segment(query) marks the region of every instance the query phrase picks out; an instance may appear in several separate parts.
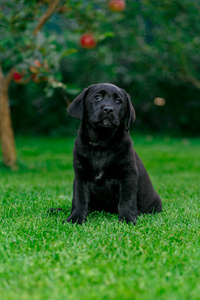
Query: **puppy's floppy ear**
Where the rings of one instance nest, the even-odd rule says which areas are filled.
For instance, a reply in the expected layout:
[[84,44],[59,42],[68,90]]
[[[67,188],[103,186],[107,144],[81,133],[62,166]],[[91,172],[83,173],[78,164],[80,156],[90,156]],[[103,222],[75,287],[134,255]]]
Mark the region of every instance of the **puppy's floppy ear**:
[[84,109],[84,99],[86,94],[88,90],[88,88],[85,88],[73,101],[70,105],[68,109],[69,114],[73,117],[77,118],[81,120],[83,119]]
[[129,129],[134,122],[136,118],[135,111],[135,110],[131,102],[131,99],[129,95],[125,92],[126,93],[127,103],[127,107],[126,122],[126,130],[130,130]]

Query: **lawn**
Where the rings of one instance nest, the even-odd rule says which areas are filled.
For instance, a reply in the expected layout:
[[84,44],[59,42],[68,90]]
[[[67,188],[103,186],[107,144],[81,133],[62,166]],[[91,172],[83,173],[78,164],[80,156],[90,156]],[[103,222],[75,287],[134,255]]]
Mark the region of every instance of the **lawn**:
[[19,171],[12,173],[0,165],[0,296],[2,300],[12,299],[46,299],[88,300],[93,299],[113,300],[182,299],[200,299],[200,181],[200,139],[178,139],[166,137],[136,136],[134,140],[134,146],[146,166],[155,187],[163,201],[163,212],[155,215],[144,215],[139,217],[136,226],[119,223],[117,215],[101,213],[94,213],[89,216],[86,223],[82,226],[67,223],[63,225],[61,221],[67,217],[61,211],[55,216],[48,216],[46,212],[49,207],[71,207],[73,174],[72,161],[73,138],[57,138],[17,137],[18,156],[20,166]]

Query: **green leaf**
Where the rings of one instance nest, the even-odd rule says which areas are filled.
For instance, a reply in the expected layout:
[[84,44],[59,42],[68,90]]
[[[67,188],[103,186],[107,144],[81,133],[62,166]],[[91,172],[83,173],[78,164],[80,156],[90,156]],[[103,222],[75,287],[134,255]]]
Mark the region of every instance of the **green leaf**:
[[70,55],[74,53],[77,53],[79,51],[77,49],[73,48],[66,50],[62,53],[61,58],[63,58]]
[[98,40],[101,41],[107,38],[111,38],[111,37],[115,36],[114,32],[106,32],[98,36]]

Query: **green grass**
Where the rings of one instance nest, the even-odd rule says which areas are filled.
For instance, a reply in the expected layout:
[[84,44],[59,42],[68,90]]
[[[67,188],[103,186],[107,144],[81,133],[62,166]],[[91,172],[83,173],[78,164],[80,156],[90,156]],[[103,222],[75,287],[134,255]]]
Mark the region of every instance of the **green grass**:
[[163,213],[154,215],[144,215],[138,218],[136,226],[119,223],[117,215],[98,213],[91,214],[83,226],[68,224],[62,224],[62,220],[67,217],[60,211],[57,216],[50,217],[45,213],[49,207],[71,207],[73,174],[72,161],[73,138],[33,138],[17,137],[17,144],[20,167],[19,171],[12,173],[1,166],[0,173],[0,299],[65,299],[69,300],[124,299],[171,299],[200,299],[200,199],[199,182],[200,160],[200,139],[192,139],[186,140],[178,139],[142,137],[137,136],[134,140],[134,147],[142,159],[152,179],[154,186],[159,193],[163,201]]

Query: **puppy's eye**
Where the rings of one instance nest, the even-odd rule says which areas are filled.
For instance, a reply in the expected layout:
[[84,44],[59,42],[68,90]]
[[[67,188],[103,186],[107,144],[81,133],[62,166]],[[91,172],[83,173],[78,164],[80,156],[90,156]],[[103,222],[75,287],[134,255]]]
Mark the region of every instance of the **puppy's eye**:
[[102,98],[103,97],[99,94],[98,94],[94,96],[94,98],[96,101],[100,101]]
[[119,104],[123,104],[122,103],[121,99],[117,99],[116,98],[115,103],[119,105]]

